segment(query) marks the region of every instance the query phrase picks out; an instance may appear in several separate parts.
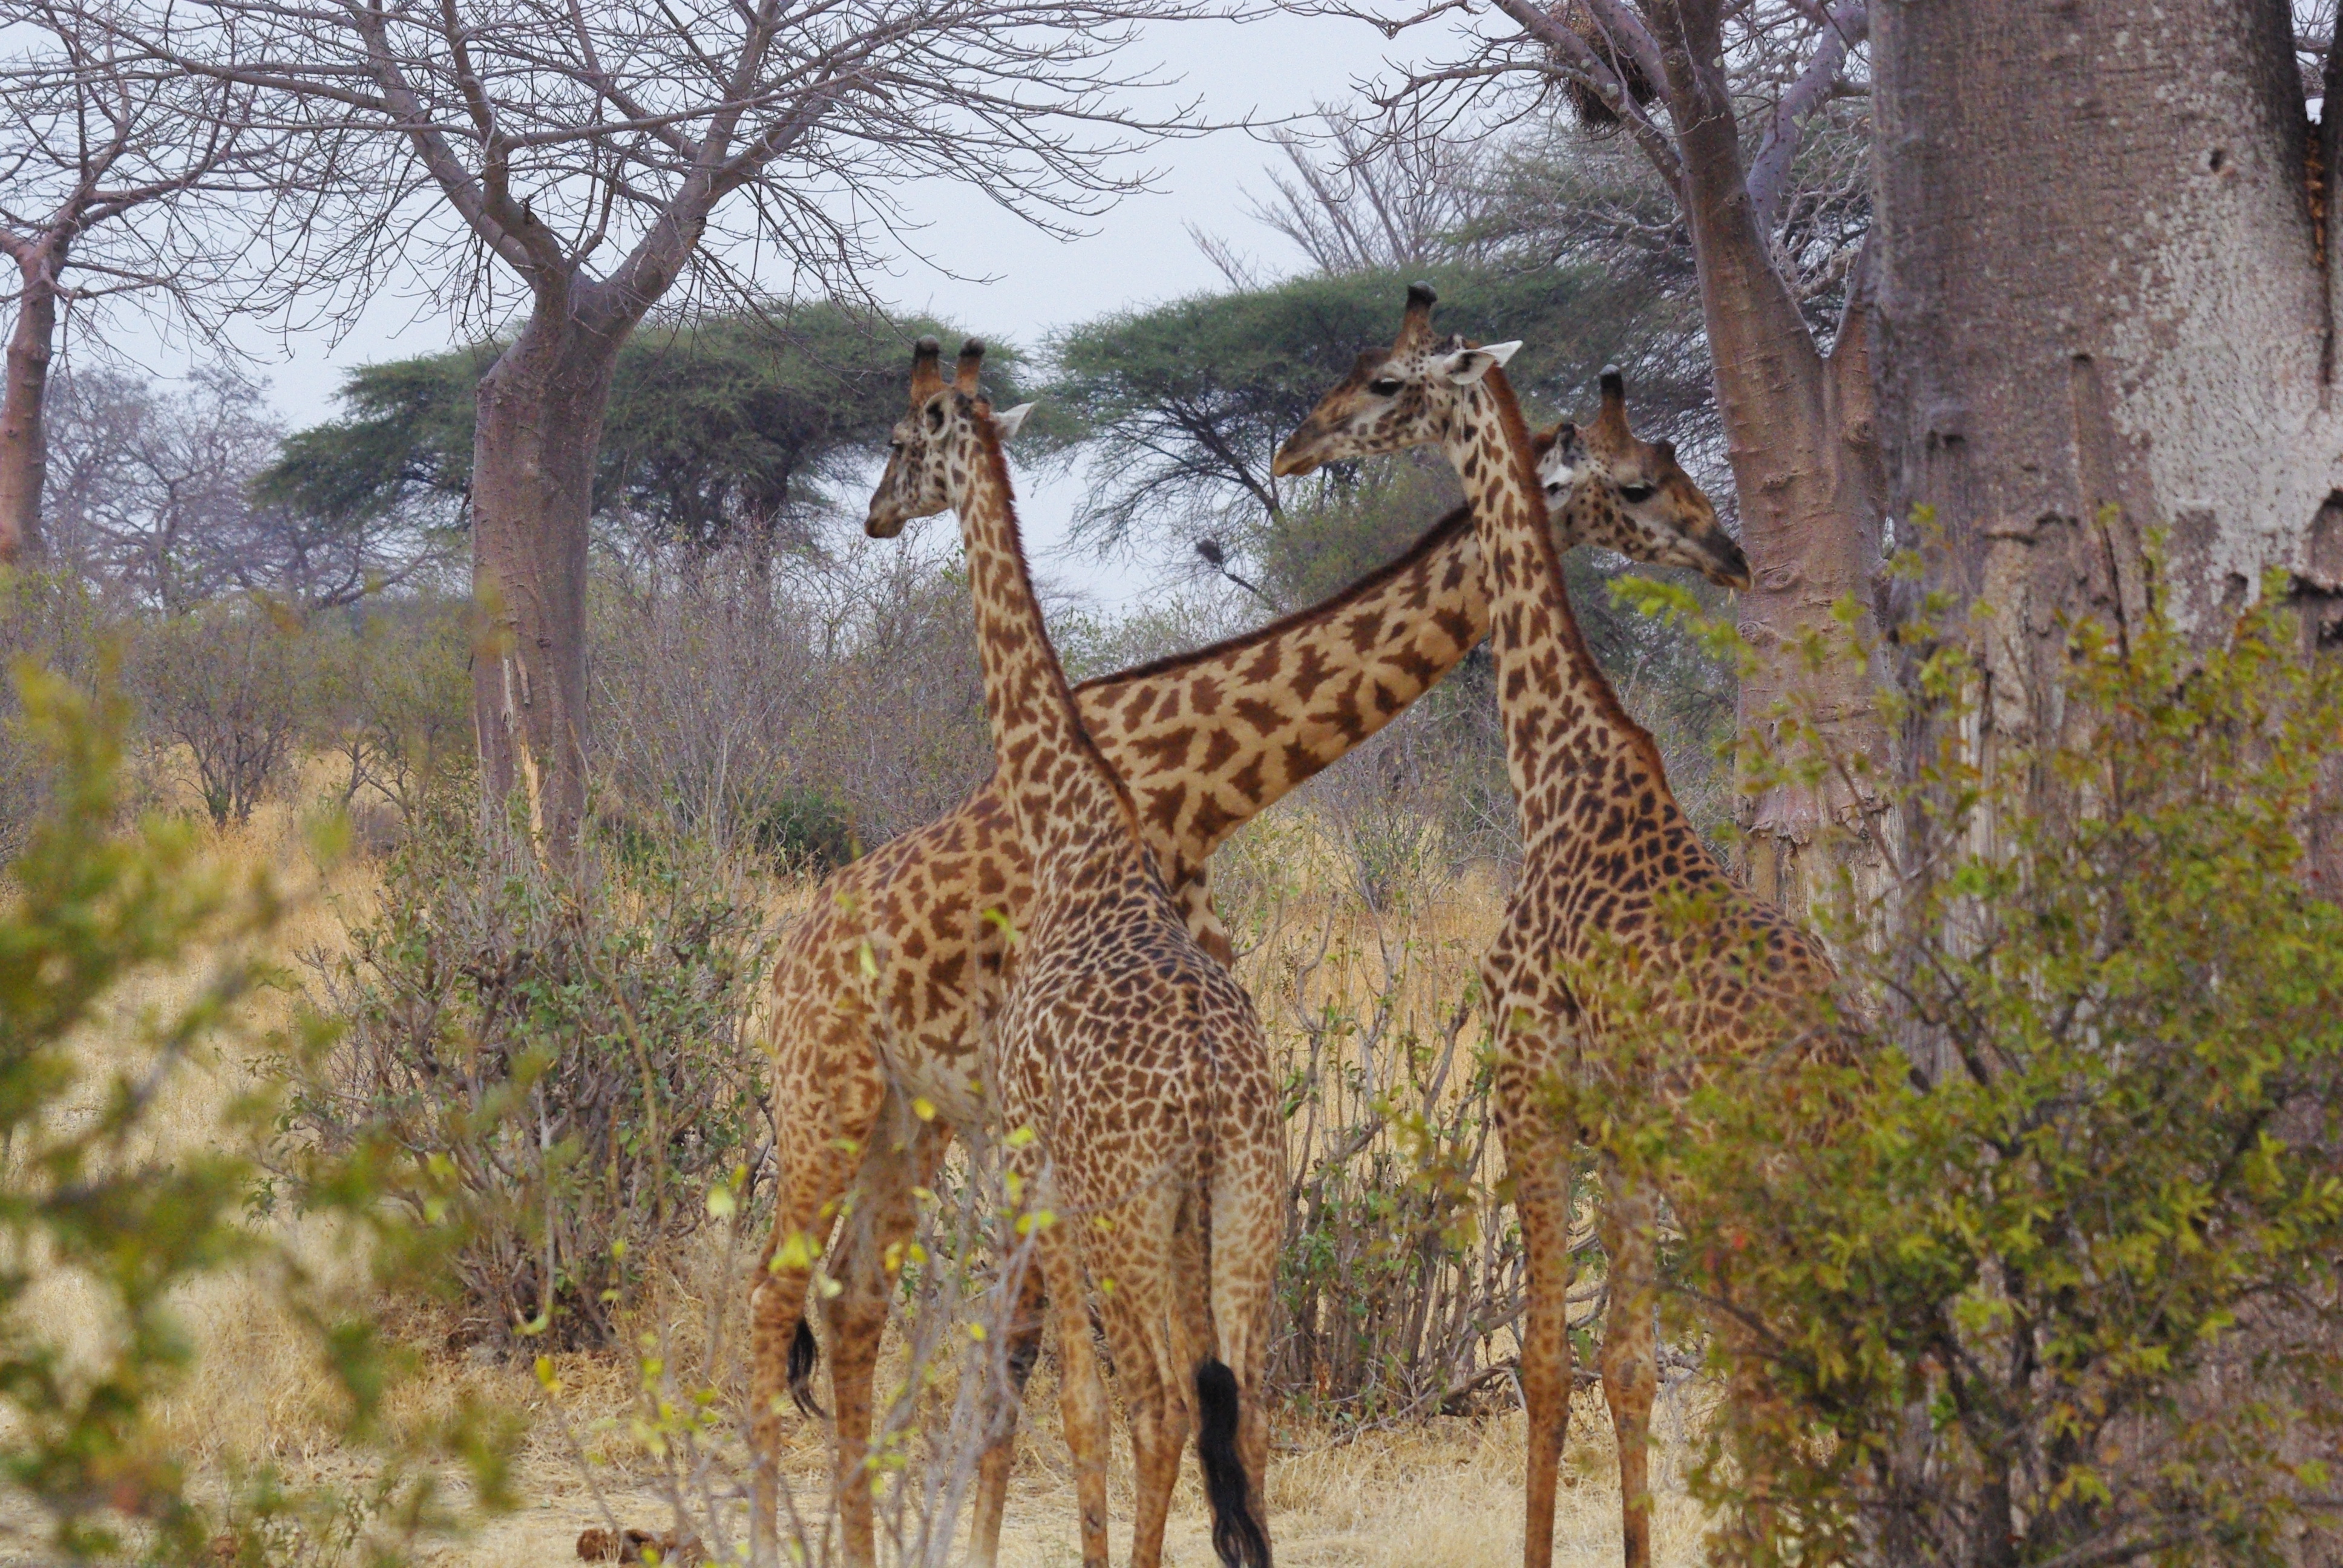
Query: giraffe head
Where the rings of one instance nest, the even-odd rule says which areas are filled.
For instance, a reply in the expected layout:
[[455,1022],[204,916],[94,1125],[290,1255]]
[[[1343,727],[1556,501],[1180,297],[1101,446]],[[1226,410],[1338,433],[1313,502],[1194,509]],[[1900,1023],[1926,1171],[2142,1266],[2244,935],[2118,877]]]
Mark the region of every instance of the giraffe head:
[[1459,337],[1438,337],[1432,329],[1429,314],[1438,297],[1428,284],[1411,284],[1401,332],[1389,348],[1363,350],[1346,378],[1327,395],[1276,454],[1272,471],[1278,477],[1304,475],[1329,462],[1465,439],[1465,434],[1455,416],[1465,396],[1491,369],[1503,365],[1520,347],[1518,341],[1474,347]]
[[1014,434],[1031,407],[1029,403],[996,415],[980,389],[979,376],[985,347],[980,339],[967,339],[960,352],[954,381],[946,385],[940,371],[940,345],[933,337],[922,337],[915,346],[908,414],[890,432],[889,462],[870,500],[865,532],[874,538],[892,538],[912,519],[960,507],[974,472],[977,443],[986,427],[994,438],[1004,440]]
[[1745,589],[1751,583],[1745,555],[1719,522],[1712,501],[1679,466],[1672,441],[1644,442],[1629,428],[1624,408],[1624,378],[1616,367],[1606,367],[1601,377],[1602,401],[1597,419],[1585,428],[1566,421],[1536,440],[1538,474],[1560,548],[1583,543],[1606,548],[1636,560],[1695,569],[1722,586]]
[[[1581,543],[1600,545],[1642,561],[1691,567],[1726,587],[1746,587],[1749,570],[1740,549],[1717,522],[1713,505],[1675,463],[1671,445],[1644,443],[1628,430],[1616,371],[1606,372],[1604,415],[1585,431],[1566,424],[1537,443],[1540,478],[1559,549]],[[1389,349],[1368,350],[1279,450],[1272,470],[1280,477],[1305,474],[1328,462],[1467,439],[1456,415],[1489,370],[1509,360],[1519,343],[1472,347],[1460,337],[1435,337],[1429,319],[1436,297],[1426,284],[1412,285],[1401,332]]]

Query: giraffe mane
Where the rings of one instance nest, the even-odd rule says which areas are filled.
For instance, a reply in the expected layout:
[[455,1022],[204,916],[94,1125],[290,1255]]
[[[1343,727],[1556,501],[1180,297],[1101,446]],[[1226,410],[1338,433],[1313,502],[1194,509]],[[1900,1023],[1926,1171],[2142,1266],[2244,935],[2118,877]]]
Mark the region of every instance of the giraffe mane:
[[[971,397],[970,410],[977,451],[1000,495],[1007,540],[1031,595],[1032,576],[1007,462],[987,406]],[[1082,719],[1081,713],[1041,616],[1038,595],[1033,595],[1034,615],[1054,678],[1051,683],[1071,718],[1075,741],[1110,782],[1131,832],[1143,846],[1136,805],[1121,775],[1099,747]]]
[[[1557,608],[1556,627],[1566,653],[1583,668],[1591,694],[1604,718],[1619,729],[1654,771],[1664,775],[1664,766],[1653,738],[1627,712],[1584,638],[1569,598],[1559,554],[1541,507],[1541,526],[1534,528],[1536,566],[1552,586]],[[1516,473],[1515,484],[1538,505],[1544,493],[1536,472],[1534,444],[1513,391],[1501,367],[1486,371],[1481,383],[1492,397],[1504,428]]]

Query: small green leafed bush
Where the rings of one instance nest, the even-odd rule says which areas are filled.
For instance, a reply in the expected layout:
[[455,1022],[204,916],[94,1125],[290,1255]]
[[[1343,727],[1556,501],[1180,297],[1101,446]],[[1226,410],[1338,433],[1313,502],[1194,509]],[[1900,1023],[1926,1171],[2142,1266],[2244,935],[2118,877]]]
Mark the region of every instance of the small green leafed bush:
[[[2301,630],[2277,582],[2209,647],[2155,610],[2125,629],[2070,624],[2064,683],[2031,733],[2005,723],[1989,758],[1973,745],[1980,676],[1970,638],[1909,626],[1891,725],[1918,741],[1904,779],[1871,774],[1898,809],[1885,894],[1844,900],[1831,920],[1857,1050],[1704,1059],[1699,1081],[1675,1094],[1635,1093],[1640,1068],[1683,1044],[1624,1031],[1586,1081],[1604,1154],[1662,1186],[1673,1209],[1674,1296],[1729,1376],[1694,1483],[1720,1514],[1714,1553],[1730,1562],[1957,1564],[2302,1562],[2333,1550],[2343,1338],[2343,910],[2319,895],[2304,848],[2343,739],[2343,668],[2301,651]],[[1865,765],[1816,754],[1794,712],[1760,774]],[[1626,977],[1590,1001],[1632,1020],[1641,981]]]

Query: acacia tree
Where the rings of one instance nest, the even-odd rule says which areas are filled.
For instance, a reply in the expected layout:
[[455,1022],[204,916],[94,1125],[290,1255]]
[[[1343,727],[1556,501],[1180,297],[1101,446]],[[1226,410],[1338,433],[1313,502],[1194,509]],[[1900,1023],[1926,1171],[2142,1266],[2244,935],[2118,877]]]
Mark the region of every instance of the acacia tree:
[[970,184],[1028,219],[1054,225],[1135,186],[1122,156],[1182,118],[1151,120],[1129,106],[1140,83],[1114,65],[1139,22],[1202,13],[1194,0],[879,0],[848,8],[822,0],[570,5],[561,0],[481,0],[430,5],[200,0],[147,22],[139,36],[162,59],[297,105],[325,135],[363,138],[377,156],[361,181],[384,195],[375,239],[415,266],[445,266],[443,293],[492,330],[517,317],[508,346],[479,383],[471,492],[476,594],[489,624],[473,668],[481,776],[492,818],[518,789],[541,842],[558,854],[578,841],[586,789],[585,567],[596,454],[618,350],[650,309],[679,286],[745,293],[763,267],[851,293],[889,233],[903,232],[903,183],[937,176]]
[[278,204],[314,183],[294,175],[287,136],[256,126],[250,90],[186,75],[122,45],[102,15],[43,0],[0,0],[0,25],[15,45],[0,69],[0,250],[16,267],[15,287],[0,296],[15,308],[0,399],[0,562],[38,551],[47,452],[43,410],[64,310],[126,297],[161,304],[180,320],[208,331],[231,313],[274,305],[269,272],[248,262],[272,254],[252,244],[254,220],[285,216]]
[[[1867,0],[1434,0],[1418,9],[1323,0],[1320,12],[1365,19],[1393,36],[1438,22],[1464,21],[1462,52],[1375,89],[1396,127],[1415,135],[1426,117],[1534,119],[1570,107],[1590,130],[1615,132],[1632,144],[1673,204],[1693,258],[1754,587],[1742,596],[1741,625],[1756,658],[1738,697],[1744,726],[1759,722],[1797,688],[1823,721],[1838,755],[1882,755],[1885,740],[1861,669],[1809,672],[1795,650],[1803,632],[1827,628],[1832,605],[1851,597],[1867,618],[1874,613],[1885,487],[1874,432],[1872,293],[1861,253],[1805,193],[1809,133],[1865,86],[1852,70],[1871,24]],[[1868,835],[1824,832],[1833,822],[1862,828],[1879,814],[1879,801],[1833,785],[1775,784],[1742,806],[1748,877],[1758,892],[1796,909],[1845,868],[1868,890],[1880,868]],[[1835,323],[1815,320],[1830,299],[1844,302]]]

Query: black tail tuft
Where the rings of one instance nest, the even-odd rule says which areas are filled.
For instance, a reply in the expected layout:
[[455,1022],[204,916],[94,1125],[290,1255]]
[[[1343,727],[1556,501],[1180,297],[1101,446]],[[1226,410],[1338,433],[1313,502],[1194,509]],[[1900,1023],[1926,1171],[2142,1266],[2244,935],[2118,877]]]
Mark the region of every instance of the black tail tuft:
[[1202,1362],[1195,1373],[1201,1421],[1199,1455],[1213,1519],[1212,1538],[1218,1558],[1232,1568],[1272,1568],[1268,1537],[1256,1514],[1238,1447],[1240,1397],[1236,1379],[1229,1367],[1215,1357]]
[[787,1365],[788,1384],[792,1401],[800,1412],[810,1417],[827,1417],[813,1395],[810,1380],[819,1362],[820,1351],[819,1344],[808,1321],[801,1316],[789,1346]]

